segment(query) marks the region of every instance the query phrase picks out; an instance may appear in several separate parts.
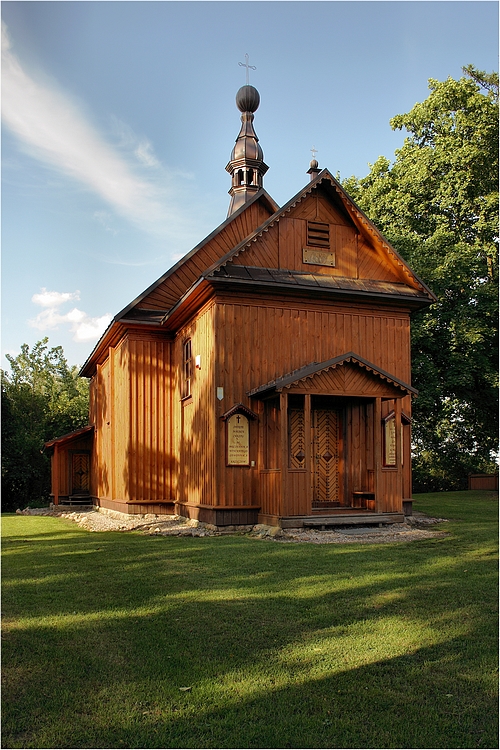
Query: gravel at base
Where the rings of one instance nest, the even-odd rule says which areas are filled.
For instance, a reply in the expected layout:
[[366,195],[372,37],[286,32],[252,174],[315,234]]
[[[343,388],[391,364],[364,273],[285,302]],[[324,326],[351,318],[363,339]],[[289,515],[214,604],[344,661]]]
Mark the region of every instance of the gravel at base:
[[105,531],[135,531],[150,535],[173,536],[192,536],[197,537],[226,535],[230,533],[237,534],[245,534],[257,538],[286,543],[297,543],[306,542],[318,544],[334,543],[339,544],[373,544],[414,541],[428,538],[445,536],[447,532],[432,530],[433,525],[447,521],[443,518],[432,518],[420,513],[408,518],[406,523],[391,524],[385,527],[347,528],[343,530],[288,529],[282,530],[277,527],[271,527],[260,525],[245,527],[241,530],[233,527],[223,531],[207,524],[173,515],[154,516],[150,515],[130,517],[119,513],[97,511],[90,507],[76,510],[32,509],[17,510],[16,514],[59,517],[76,523],[83,529],[94,532]]

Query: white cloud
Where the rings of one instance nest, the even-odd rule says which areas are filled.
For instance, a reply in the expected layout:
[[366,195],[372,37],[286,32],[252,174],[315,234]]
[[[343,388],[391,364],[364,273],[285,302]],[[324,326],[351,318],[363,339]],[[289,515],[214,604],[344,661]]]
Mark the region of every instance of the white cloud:
[[59,312],[59,308],[67,302],[79,298],[79,292],[65,292],[47,291],[44,287],[39,294],[33,294],[32,302],[45,308],[34,318],[28,321],[31,326],[41,331],[57,329],[62,325],[68,325],[73,335],[73,340],[79,342],[93,341],[99,339],[108,326],[112,319],[112,315],[108,313],[99,317],[92,317],[76,307],[66,313]]
[[42,288],[41,292],[33,295],[32,302],[43,307],[56,308],[68,301],[73,300],[80,300],[80,292],[76,291],[72,293],[62,293],[54,291],[47,291],[47,288]]
[[136,155],[140,162],[150,167],[159,167],[160,163],[154,154],[152,144],[147,140],[143,140],[145,141],[140,142],[135,151],[135,155]]
[[78,106],[53,86],[39,83],[26,72],[12,51],[7,27],[2,23],[2,120],[18,139],[23,149],[35,158],[75,179],[95,192],[119,213],[147,231],[164,232],[168,224],[176,226],[178,222],[177,211],[172,207],[167,211],[166,180],[154,182],[137,174],[138,162],[145,167],[159,167],[151,145],[146,139],[139,141],[130,129],[127,135],[132,152],[129,160],[105,141],[86,119]]
[[80,342],[94,341],[99,339],[107,328],[113,318],[109,313],[100,317],[92,318],[87,316],[82,320],[74,324],[71,329],[74,334],[74,340]]

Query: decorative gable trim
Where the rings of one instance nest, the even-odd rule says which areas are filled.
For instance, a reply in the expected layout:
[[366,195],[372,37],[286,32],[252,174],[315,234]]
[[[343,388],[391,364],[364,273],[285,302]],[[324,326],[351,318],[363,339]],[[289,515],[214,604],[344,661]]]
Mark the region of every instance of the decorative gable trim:
[[284,389],[288,389],[299,382],[313,377],[318,374],[351,362],[355,364],[400,390],[411,395],[417,395],[418,391],[410,385],[381,369],[372,363],[353,352],[351,352],[320,363],[313,362],[305,366],[252,390],[246,393],[250,397],[260,397],[268,394],[273,391],[280,392]]
[[[402,424],[411,425],[412,423],[412,418],[405,413],[406,412],[401,412],[401,420]],[[390,420],[395,418],[395,412],[396,411],[392,410],[386,416],[382,418],[382,422],[385,423],[389,421]]]
[[416,286],[432,303],[437,299],[431,290],[412,271],[405,261],[390,244],[330,173],[326,168],[320,174],[292,199],[252,233],[218,261],[205,271],[204,278],[211,276],[214,272],[231,261],[247,249],[274,226],[283,217],[289,213],[317,188],[321,184],[331,191],[335,191],[355,226],[362,234],[366,235],[390,255],[393,260],[402,270],[412,285]]
[[221,417],[225,422],[232,416],[239,413],[244,415],[250,419],[254,420],[258,420],[258,415],[250,409],[242,404],[240,403],[234,406],[229,410],[224,413]]

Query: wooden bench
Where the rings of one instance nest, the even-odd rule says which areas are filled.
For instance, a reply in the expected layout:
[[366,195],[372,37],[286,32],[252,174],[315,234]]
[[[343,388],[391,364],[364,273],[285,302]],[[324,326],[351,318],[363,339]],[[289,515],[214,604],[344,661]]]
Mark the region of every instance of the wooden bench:
[[364,490],[357,491],[353,491],[353,508],[364,508],[368,510],[375,510],[375,492]]

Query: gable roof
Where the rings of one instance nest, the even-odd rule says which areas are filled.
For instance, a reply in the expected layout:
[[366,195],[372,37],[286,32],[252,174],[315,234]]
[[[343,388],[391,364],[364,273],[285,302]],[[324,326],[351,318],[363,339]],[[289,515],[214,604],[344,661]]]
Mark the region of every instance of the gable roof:
[[[122,327],[131,325],[163,328],[176,312],[184,308],[186,302],[199,294],[201,288],[223,283],[257,286],[261,289],[268,288],[287,290],[305,294],[313,292],[357,299],[369,298],[392,304],[404,303],[410,310],[426,306],[437,300],[435,295],[417,276],[371,221],[355,203],[328,170],[324,169],[284,206],[280,209],[264,189],[260,190],[140,295],[116,315],[81,369],[81,375],[89,376],[95,360],[104,354],[107,343],[121,335]],[[361,279],[275,268],[258,268],[254,265],[240,266],[230,263],[267,232],[316,189],[322,189],[350,220],[358,232],[380,253],[391,259],[392,265],[398,268],[399,281]],[[257,217],[262,220],[263,212],[271,215],[256,227]],[[228,245],[231,249],[220,255]]]
[[[92,371],[92,364],[95,358],[100,356],[105,351],[107,342],[118,339],[122,333],[123,325],[131,322],[136,325],[160,326],[168,313],[186,294],[191,287],[196,286],[197,281],[204,269],[195,262],[197,254],[214,240],[218,239],[229,228],[236,225],[241,221],[242,228],[245,224],[245,214],[252,211],[252,207],[258,204],[269,214],[274,215],[278,208],[277,204],[265,190],[261,189],[255,195],[236,211],[229,216],[220,225],[143,292],[118,313],[114,317],[94,347],[91,353],[79,371],[80,376],[89,377]],[[170,282],[176,285],[178,291],[174,302],[165,306],[148,307],[147,302],[148,297],[153,294],[163,285]],[[189,273],[185,273],[188,265],[192,266]],[[246,231],[247,236],[251,233]],[[175,279],[180,276],[180,280]]]
[[[114,320],[119,320],[129,315],[133,308],[140,307],[140,303],[142,302],[165,282],[176,274],[217,236],[222,234],[229,225],[235,224],[238,218],[248,211],[249,208],[256,203],[262,204],[268,212],[274,215],[278,208],[277,204],[265,190],[261,189],[249,200],[236,211],[229,216],[212,232],[168,270],[158,279],[128,305],[115,316]],[[199,278],[201,269],[199,267],[193,276],[193,281]],[[187,283],[183,291],[185,291],[192,285]]]
[[353,352],[349,352],[344,354],[320,363],[314,362],[308,364],[294,371],[269,382],[247,392],[247,396],[252,397],[260,397],[264,395],[269,395],[272,391],[280,392],[285,388],[289,388],[302,380],[305,380],[321,373],[349,363],[353,363],[364,369],[384,381],[406,393],[415,395],[419,392],[410,385],[381,369],[374,364]]
[[355,203],[327,169],[323,169],[316,178],[298,193],[284,206],[276,211],[268,220],[211,266],[203,273],[204,279],[215,275],[220,269],[246,250],[264,234],[310,194],[320,186],[327,191],[335,202],[340,201],[342,206],[359,232],[371,242],[383,250],[402,271],[409,286],[418,289],[428,304],[436,300],[435,294],[418,277],[372,222]]

